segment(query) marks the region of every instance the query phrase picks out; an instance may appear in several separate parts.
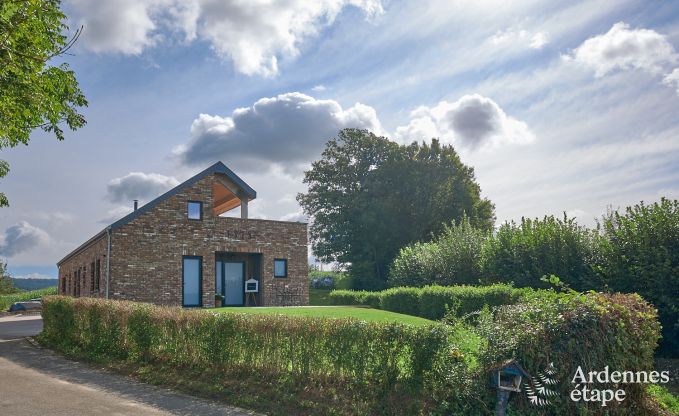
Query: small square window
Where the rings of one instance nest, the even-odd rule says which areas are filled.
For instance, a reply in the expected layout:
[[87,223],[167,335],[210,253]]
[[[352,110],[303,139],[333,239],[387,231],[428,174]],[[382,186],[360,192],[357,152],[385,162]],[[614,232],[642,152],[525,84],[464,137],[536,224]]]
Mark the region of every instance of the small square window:
[[188,204],[188,219],[193,220],[201,220],[202,218],[202,202],[198,201],[189,201]]
[[274,259],[274,277],[281,278],[286,278],[287,276],[287,259]]

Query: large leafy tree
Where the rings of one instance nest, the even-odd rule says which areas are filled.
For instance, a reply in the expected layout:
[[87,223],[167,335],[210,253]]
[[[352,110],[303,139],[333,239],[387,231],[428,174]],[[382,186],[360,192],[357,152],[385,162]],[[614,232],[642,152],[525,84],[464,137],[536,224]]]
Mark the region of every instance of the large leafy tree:
[[340,132],[337,138],[329,141],[320,159],[312,164],[312,168],[306,172],[304,182],[310,186],[307,193],[298,195],[298,200],[306,213],[312,217],[310,233],[315,254],[324,261],[349,264],[356,288],[373,289],[384,287],[389,266],[401,247],[416,241],[427,239],[441,231],[446,223],[460,220],[466,215],[474,226],[487,230],[492,228],[494,221],[494,207],[487,199],[483,199],[472,168],[465,166],[451,146],[443,146],[435,139],[431,145],[414,143],[408,146],[399,145],[383,137],[379,137],[366,130],[346,129]]
[[[77,111],[88,103],[79,87],[74,73],[66,63],[55,63],[75,42],[80,31],[70,38],[63,34],[69,29],[65,23],[66,17],[60,9],[60,0],[1,0],[0,5],[0,149],[28,143],[32,131],[38,128],[53,134],[60,140],[64,139],[63,124],[74,130],[86,124],[83,115]],[[0,161],[0,177],[4,177],[9,171],[9,165],[4,161]],[[0,206],[9,205],[6,196],[0,192]]]

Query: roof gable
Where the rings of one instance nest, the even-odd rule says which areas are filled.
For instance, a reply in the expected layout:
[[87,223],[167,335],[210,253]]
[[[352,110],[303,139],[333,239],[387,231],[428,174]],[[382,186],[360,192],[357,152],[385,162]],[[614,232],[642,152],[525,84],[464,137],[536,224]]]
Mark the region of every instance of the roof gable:
[[88,246],[99,238],[106,234],[107,230],[116,229],[128,223],[147,212],[151,210],[159,204],[185,189],[191,186],[200,180],[212,174],[220,174],[224,175],[243,193],[251,200],[256,198],[256,191],[253,189],[224,164],[220,161],[211,166],[151,201],[134,211],[113,223],[78,247],[67,255],[56,264],[59,265]]
[[252,200],[256,198],[256,191],[249,186],[239,177],[225,165],[220,161],[188,179],[184,182],[134,211],[110,225],[110,229],[115,229],[130,222],[139,216],[149,211],[162,202],[202,179],[212,174],[216,173],[225,175],[230,180],[243,192]]

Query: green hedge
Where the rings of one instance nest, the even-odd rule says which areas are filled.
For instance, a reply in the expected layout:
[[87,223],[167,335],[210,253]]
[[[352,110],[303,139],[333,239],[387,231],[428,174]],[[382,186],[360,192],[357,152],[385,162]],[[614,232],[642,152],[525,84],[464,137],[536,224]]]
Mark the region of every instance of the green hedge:
[[[349,319],[302,318],[277,315],[241,314],[215,314],[200,310],[186,310],[119,301],[51,296],[44,299],[44,329],[39,338],[40,343],[74,355],[107,360],[120,360],[135,365],[153,365],[160,371],[216,372],[229,383],[238,382],[243,374],[259,374],[264,381],[259,390],[284,378],[299,386],[313,386],[342,395],[338,402],[361,403],[360,414],[449,414],[486,415],[494,408],[495,393],[489,382],[489,369],[509,358],[516,358],[530,374],[537,374],[553,361],[559,373],[561,399],[555,399],[549,414],[625,415],[658,414],[644,405],[649,400],[642,385],[626,385],[627,399],[620,405],[610,404],[604,409],[598,404],[568,402],[569,381],[578,364],[589,370],[615,369],[636,371],[652,369],[653,355],[660,334],[656,311],[637,295],[600,295],[595,293],[559,295],[552,292],[541,292],[520,303],[482,311],[473,327],[462,320],[422,327],[385,323],[370,323]],[[532,407],[523,394],[512,394],[509,414],[520,415],[544,414],[545,408]],[[355,414],[357,409],[341,412],[331,406],[322,413]],[[303,400],[313,400],[306,394]]]
[[609,294],[605,295],[595,293],[560,295],[550,292],[542,291],[523,303],[499,307],[492,313],[487,310],[479,316],[475,331],[489,343],[479,358],[483,362],[497,362],[510,358],[516,359],[530,374],[537,376],[552,363],[556,370],[555,379],[561,380],[553,387],[559,394],[550,398],[551,406],[542,408],[531,405],[525,395],[516,395],[511,404],[515,415],[541,415],[548,414],[571,415],[665,415],[649,402],[645,384],[595,384],[596,389],[625,389],[626,397],[622,404],[610,403],[605,408],[599,403],[572,402],[568,396],[575,386],[571,381],[579,365],[585,371],[604,371],[607,366],[612,371],[652,371],[654,354],[660,335],[660,325],[657,319],[657,311],[638,295]]
[[381,309],[437,320],[443,318],[448,310],[454,310],[457,315],[465,315],[480,310],[486,305],[491,307],[517,303],[533,291],[529,289],[518,289],[504,283],[486,286],[426,286],[422,288],[414,288],[402,287],[389,289],[379,292],[336,290],[331,292],[329,298],[332,305],[365,305]]
[[46,288],[32,291],[27,291],[4,295],[0,295],[0,311],[7,311],[11,304],[22,301],[27,301],[31,299],[38,298],[49,295],[53,295],[57,293],[57,287],[50,287]]
[[346,383],[359,387],[372,386],[373,401],[386,401],[377,407],[390,406],[395,397],[408,394],[419,408],[440,388],[441,380],[452,373],[449,355],[454,345],[450,344],[451,328],[441,324],[419,327],[395,323],[363,322],[359,320],[288,317],[280,315],[240,314],[215,314],[200,310],[186,310],[119,301],[53,296],[45,298],[43,311],[44,329],[39,341],[63,351],[95,358],[113,358],[135,363],[152,363],[164,366],[219,369],[225,373],[254,372],[276,376],[291,376],[298,381],[311,380],[315,382]]

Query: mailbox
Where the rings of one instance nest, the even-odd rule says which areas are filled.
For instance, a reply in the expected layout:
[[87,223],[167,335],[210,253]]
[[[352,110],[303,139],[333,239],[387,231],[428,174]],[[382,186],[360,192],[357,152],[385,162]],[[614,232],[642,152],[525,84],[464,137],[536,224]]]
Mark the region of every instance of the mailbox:
[[258,280],[251,278],[245,282],[245,293],[257,293],[258,291]]
[[521,392],[520,387],[523,377],[529,375],[515,360],[510,360],[497,367],[496,367],[492,375],[492,382],[498,390],[503,390],[513,392]]

